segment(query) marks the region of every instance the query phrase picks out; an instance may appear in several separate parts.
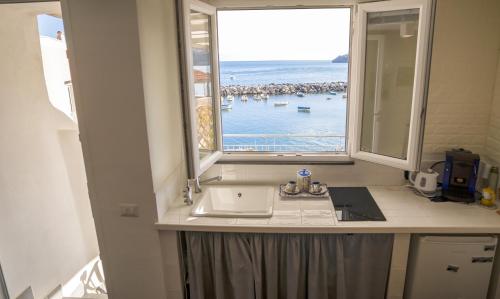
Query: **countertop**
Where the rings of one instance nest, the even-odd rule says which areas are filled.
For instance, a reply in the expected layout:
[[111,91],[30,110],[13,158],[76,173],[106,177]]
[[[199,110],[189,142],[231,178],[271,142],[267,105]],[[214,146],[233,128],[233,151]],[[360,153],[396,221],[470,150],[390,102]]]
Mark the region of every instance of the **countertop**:
[[195,231],[239,232],[285,233],[463,233],[500,233],[500,218],[495,209],[491,210],[475,204],[466,204],[449,202],[435,203],[426,198],[418,196],[405,186],[383,187],[367,187],[388,221],[368,221],[340,222],[336,217],[334,208],[330,199],[322,200],[281,200],[276,187],[274,201],[273,216],[269,218],[230,218],[196,217],[190,216],[191,206],[185,205],[179,197],[169,208],[168,211],[156,225],[158,230]]

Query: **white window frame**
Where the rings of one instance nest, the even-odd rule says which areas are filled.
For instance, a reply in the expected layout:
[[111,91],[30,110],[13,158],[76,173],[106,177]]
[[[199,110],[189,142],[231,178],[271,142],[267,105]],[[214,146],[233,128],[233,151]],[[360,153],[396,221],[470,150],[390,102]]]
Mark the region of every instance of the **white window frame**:
[[[354,164],[349,154],[349,121],[349,111],[350,107],[349,100],[349,90],[348,88],[346,103],[347,103],[346,112],[345,151],[339,152],[300,152],[296,153],[292,152],[243,152],[234,151],[228,152],[224,151],[222,156],[219,162],[226,163],[236,163],[257,162],[283,164],[312,163],[327,164]],[[259,2],[260,5],[255,5],[255,1],[234,1],[217,0],[210,2],[216,5],[218,11],[237,10],[256,10],[260,9],[265,10],[292,9],[324,9],[347,8],[351,9],[350,24],[349,59],[351,61],[352,42],[353,38],[354,4],[350,1],[333,1],[315,0],[306,2],[290,0],[281,1],[272,5],[264,5]],[[351,63],[349,60],[348,76],[350,79],[351,69]]]
[[[418,166],[421,147],[421,133],[425,114],[424,112],[426,78],[431,19],[431,0],[391,0],[389,1],[377,2],[362,4],[358,5],[356,34],[354,39],[355,45],[353,48],[353,70],[350,82],[351,94],[351,125],[349,134],[351,137],[351,145],[350,152],[352,157],[358,159],[385,165],[406,170],[416,170]],[[362,151],[361,148],[361,139],[363,104],[363,95],[365,62],[366,34],[367,14],[371,12],[379,12],[412,9],[419,9],[419,18],[414,80],[411,113],[409,132],[408,138],[407,159],[400,159]]]
[[[195,115],[193,100],[187,102],[184,94],[184,102],[185,126],[188,156],[190,172],[190,178],[196,178],[216,162],[227,163],[254,163],[289,164],[305,163],[334,164],[353,164],[353,158],[382,164],[398,168],[412,170],[417,168],[421,145],[421,133],[423,124],[424,94],[426,76],[428,44],[430,33],[430,13],[432,0],[391,0],[362,4],[352,0],[279,0],[270,5],[269,1],[227,0],[210,0],[211,5],[197,0],[178,0],[182,4],[179,13],[181,17],[181,42],[183,59],[184,63],[183,73],[183,82],[188,83],[189,89],[183,84],[185,93],[194,93],[193,89],[190,59],[189,33],[189,11],[193,9],[211,15],[212,27],[212,70],[215,104],[217,152],[199,162],[197,138],[195,130],[197,124],[190,116]],[[217,40],[217,10],[270,9],[290,9],[293,8],[351,8],[351,22],[349,56],[349,87],[347,91],[346,151],[342,152],[285,153],[281,152],[224,152],[222,142],[222,132],[220,108],[219,71]],[[360,143],[362,100],[358,95],[362,95],[364,72],[364,51],[366,32],[366,13],[373,11],[385,11],[405,9],[420,8],[418,32],[417,57],[415,68],[414,90],[408,148],[408,159],[403,160],[360,151]]]
[[[188,170],[190,178],[197,178],[207,170],[222,157],[222,140],[219,85],[219,73],[217,33],[217,19],[215,7],[203,2],[196,0],[181,0],[179,7],[179,16],[181,20],[181,41],[183,64],[182,79],[185,84],[183,84],[183,100],[184,126],[188,159]],[[198,145],[196,103],[194,84],[193,63],[191,47],[191,27],[190,14],[192,10],[208,15],[210,18],[210,26],[211,32],[210,36],[211,52],[211,70],[212,92],[214,108],[213,112],[214,116],[216,151],[200,160],[200,151]]]

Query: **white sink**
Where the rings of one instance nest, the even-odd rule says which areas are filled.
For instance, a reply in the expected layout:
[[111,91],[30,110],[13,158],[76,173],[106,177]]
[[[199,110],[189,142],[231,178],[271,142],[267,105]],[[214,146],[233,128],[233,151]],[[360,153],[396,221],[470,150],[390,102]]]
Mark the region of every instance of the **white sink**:
[[273,187],[253,186],[205,186],[196,203],[191,212],[192,216],[232,217],[272,217],[273,203],[275,191]]

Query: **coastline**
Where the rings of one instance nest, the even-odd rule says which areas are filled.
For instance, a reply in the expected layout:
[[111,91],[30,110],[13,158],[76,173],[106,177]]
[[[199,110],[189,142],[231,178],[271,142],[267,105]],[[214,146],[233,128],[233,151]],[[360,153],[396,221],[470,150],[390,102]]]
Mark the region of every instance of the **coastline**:
[[313,94],[335,92],[346,92],[348,86],[347,82],[338,81],[338,82],[308,83],[282,83],[278,84],[272,83],[253,86],[239,85],[235,85],[221,86],[220,89],[221,96],[226,96],[231,95],[235,96],[242,95],[255,95],[259,94],[278,95],[294,94],[300,92],[305,94],[309,93]]

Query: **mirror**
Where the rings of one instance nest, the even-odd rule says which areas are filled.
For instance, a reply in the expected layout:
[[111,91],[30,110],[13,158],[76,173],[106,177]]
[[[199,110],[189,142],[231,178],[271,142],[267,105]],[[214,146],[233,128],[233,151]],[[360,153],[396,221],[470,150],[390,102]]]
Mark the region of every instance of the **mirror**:
[[409,9],[381,12],[367,12],[365,64],[363,91],[363,101],[360,148],[363,151],[390,157],[406,160],[407,156],[410,125],[414,92],[414,81],[418,35],[419,9]]

